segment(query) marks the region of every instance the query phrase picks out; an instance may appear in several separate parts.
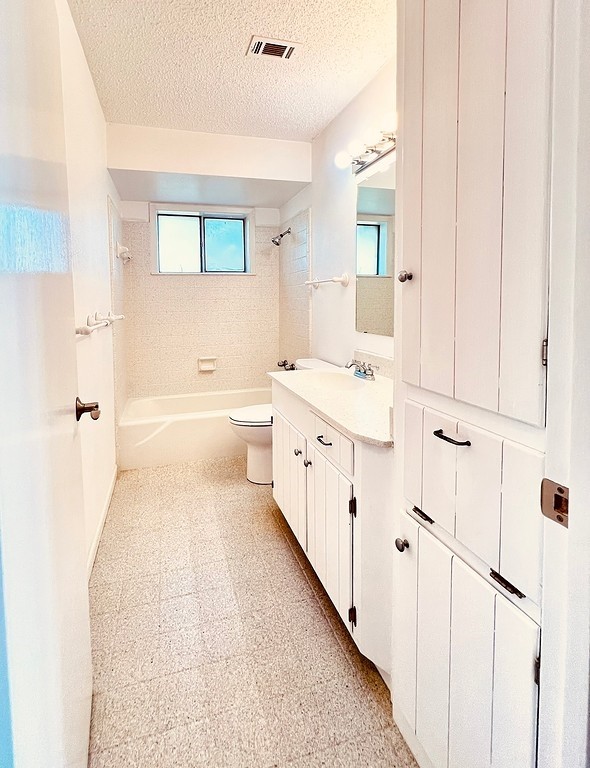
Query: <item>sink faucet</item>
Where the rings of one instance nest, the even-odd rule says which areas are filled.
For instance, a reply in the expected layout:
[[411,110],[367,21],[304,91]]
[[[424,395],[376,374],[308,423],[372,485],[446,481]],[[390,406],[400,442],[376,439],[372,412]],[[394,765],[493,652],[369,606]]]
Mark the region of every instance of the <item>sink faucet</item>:
[[354,359],[353,359],[344,366],[347,368],[355,367],[354,375],[362,379],[369,380],[375,380],[374,371],[380,368],[377,366],[373,366],[369,363],[359,361]]

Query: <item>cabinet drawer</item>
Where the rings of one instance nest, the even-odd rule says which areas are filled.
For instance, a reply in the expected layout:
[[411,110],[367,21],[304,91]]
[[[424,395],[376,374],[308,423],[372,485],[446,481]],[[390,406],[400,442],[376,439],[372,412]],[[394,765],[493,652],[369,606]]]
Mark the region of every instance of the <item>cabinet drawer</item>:
[[315,431],[314,438],[314,447],[326,456],[333,462],[341,467],[347,473],[352,475],[354,471],[354,445],[353,441],[323,420],[319,416],[315,415],[314,420]]
[[488,565],[517,587],[538,606],[540,599],[542,527],[538,498],[544,467],[544,455],[493,433],[409,401],[406,405],[404,491],[406,498]]

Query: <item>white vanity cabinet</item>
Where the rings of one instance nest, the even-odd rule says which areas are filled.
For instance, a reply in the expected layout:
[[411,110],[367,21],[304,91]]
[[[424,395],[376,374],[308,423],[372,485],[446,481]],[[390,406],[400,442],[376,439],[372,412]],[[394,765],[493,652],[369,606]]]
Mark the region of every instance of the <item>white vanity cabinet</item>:
[[276,501],[330,598],[361,652],[374,662],[388,683],[391,666],[391,620],[393,512],[391,507],[393,466],[393,447],[365,443],[344,433],[343,429],[315,411],[312,402],[306,402],[273,380],[273,494]]
[[539,0],[533,5],[514,0],[500,3],[483,0],[433,2],[418,0],[404,3],[405,62],[402,113],[404,224],[400,250],[401,266],[415,278],[400,286],[402,309],[402,371],[405,382],[535,425],[544,424],[545,378],[542,357],[547,325],[547,275],[550,132],[552,0]]
[[399,628],[394,649],[393,690],[394,716],[423,768],[532,768],[536,765],[536,734],[538,687],[536,680],[537,659],[539,651],[539,628],[537,624],[412,518],[403,513],[400,528],[400,539],[406,542],[404,550],[396,554],[396,624]]

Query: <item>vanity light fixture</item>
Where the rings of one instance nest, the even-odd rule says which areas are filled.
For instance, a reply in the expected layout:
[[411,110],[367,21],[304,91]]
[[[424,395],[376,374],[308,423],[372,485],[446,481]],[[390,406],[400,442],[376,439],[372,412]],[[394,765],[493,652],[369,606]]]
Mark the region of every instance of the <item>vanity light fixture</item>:
[[352,170],[354,174],[358,174],[370,165],[391,152],[395,151],[396,147],[396,135],[391,132],[382,132],[382,138],[376,143],[372,145],[366,145],[364,151],[359,155],[352,159]]

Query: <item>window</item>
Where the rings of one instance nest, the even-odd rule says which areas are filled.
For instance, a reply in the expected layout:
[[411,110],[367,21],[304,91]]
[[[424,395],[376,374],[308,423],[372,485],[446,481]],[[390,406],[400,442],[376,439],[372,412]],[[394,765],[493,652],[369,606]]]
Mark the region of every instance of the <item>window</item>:
[[386,255],[386,229],[381,223],[365,222],[359,222],[357,225],[357,275],[374,276],[387,274]]
[[249,272],[247,240],[247,234],[249,227],[247,212],[230,212],[179,210],[172,210],[172,207],[152,206],[152,215],[155,226],[155,258],[154,271],[159,274],[198,273],[245,273]]

